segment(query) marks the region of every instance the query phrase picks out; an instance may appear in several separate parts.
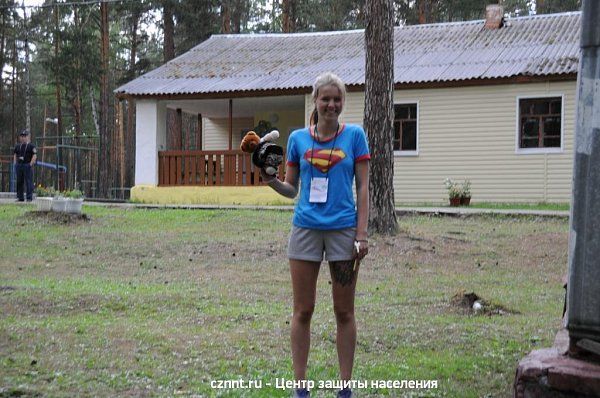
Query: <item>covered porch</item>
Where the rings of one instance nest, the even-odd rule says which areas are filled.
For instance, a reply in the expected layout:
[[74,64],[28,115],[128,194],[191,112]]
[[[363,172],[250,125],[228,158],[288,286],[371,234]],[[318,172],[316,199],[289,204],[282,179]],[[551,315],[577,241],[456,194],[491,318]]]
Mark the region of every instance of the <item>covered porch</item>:
[[[251,155],[238,150],[241,139],[249,130],[276,129],[281,133],[277,143],[285,148],[289,135],[292,131],[305,125],[305,94],[283,96],[204,99],[141,99],[136,100],[136,149],[135,186],[164,188],[185,187],[255,187],[263,185],[259,170],[251,163]],[[279,169],[279,177],[283,178],[284,166]]]

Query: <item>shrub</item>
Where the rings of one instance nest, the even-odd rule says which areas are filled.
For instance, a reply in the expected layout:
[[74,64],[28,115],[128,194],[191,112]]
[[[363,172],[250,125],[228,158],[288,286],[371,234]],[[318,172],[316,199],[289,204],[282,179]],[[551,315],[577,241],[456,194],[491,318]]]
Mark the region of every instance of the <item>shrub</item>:
[[52,197],[54,196],[56,192],[54,188],[52,187],[43,187],[41,184],[36,187],[35,192],[36,196],[39,197]]

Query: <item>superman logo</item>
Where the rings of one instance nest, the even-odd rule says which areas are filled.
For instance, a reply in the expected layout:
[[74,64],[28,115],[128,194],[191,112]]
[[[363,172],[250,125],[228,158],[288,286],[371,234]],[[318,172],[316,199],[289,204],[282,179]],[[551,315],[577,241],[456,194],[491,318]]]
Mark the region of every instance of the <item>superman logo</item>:
[[[312,163],[313,166],[323,173],[327,173],[330,168],[332,168],[346,157],[345,153],[340,149],[320,149],[314,150],[310,149],[304,154],[304,158],[307,162]],[[329,162],[331,157],[331,163]]]

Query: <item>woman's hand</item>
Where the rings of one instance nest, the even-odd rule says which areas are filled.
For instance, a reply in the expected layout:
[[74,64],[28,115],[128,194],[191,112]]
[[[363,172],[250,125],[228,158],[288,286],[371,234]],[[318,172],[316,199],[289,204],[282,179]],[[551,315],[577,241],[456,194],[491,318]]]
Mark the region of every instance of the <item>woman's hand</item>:
[[286,181],[282,181],[277,178],[277,174],[272,176],[267,174],[264,169],[260,169],[260,174],[264,182],[267,184],[278,193],[288,198],[292,199],[296,197],[298,192],[298,169],[296,166],[292,166],[288,165],[286,169],[285,180]]
[[260,170],[260,175],[263,181],[264,182],[268,184],[272,182],[277,179],[276,175],[268,175],[262,167]]

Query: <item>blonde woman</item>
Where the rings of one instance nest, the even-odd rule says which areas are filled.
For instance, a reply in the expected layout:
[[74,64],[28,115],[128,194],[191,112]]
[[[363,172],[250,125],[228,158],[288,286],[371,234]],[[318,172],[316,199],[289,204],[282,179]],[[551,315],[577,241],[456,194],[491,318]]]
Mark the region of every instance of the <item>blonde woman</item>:
[[[295,131],[290,135],[287,148],[287,160],[285,182],[262,174],[269,186],[282,195],[291,198],[300,194],[295,209],[289,243],[288,252],[293,292],[293,316],[291,324],[291,346],[295,380],[305,380],[310,344],[310,325],[315,303],[317,279],[321,263],[324,259],[328,262],[332,281],[332,294],[337,328],[336,343],[341,380],[351,380],[356,341],[356,326],[354,308],[355,290],[359,268],[359,262],[368,252],[367,230],[368,218],[369,163],[370,155],[365,133],[360,126],[340,123],[339,118],[344,106],[346,92],[345,85],[339,77],[332,73],[325,73],[316,78],[312,95],[315,107],[309,127]],[[310,397],[310,392],[305,389],[296,389],[293,397]],[[352,391],[346,388],[339,391],[337,396],[345,398],[352,397]],[[356,181],[356,202],[351,188]]]

